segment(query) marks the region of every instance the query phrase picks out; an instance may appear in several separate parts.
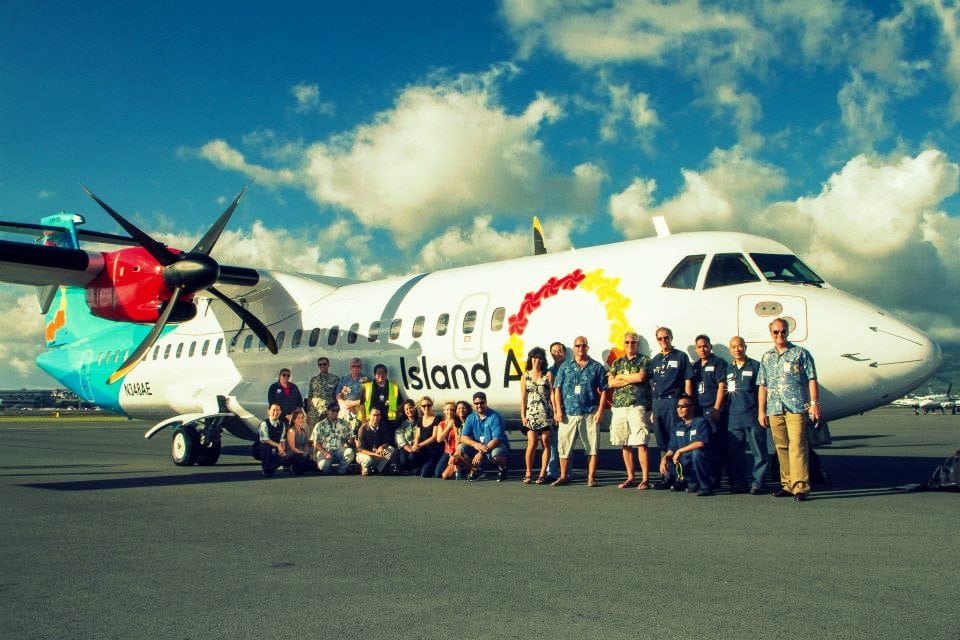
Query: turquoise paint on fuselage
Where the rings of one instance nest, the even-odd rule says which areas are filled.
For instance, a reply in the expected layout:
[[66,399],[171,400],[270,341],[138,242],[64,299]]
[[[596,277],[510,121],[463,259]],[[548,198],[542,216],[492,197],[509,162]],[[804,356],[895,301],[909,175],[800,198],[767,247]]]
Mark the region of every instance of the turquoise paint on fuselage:
[[[107,385],[106,380],[123,362],[126,354],[133,350],[149,333],[152,326],[111,321],[94,316],[86,305],[85,290],[77,287],[62,287],[57,294],[46,317],[46,323],[56,322],[56,313],[63,313],[63,325],[56,329],[54,340],[48,343],[48,350],[37,357],[38,366],[59,382],[85,400],[117,413],[124,413],[119,401],[121,384]],[[161,337],[174,330],[174,324],[165,328]],[[100,358],[101,354],[110,353],[109,357]]]

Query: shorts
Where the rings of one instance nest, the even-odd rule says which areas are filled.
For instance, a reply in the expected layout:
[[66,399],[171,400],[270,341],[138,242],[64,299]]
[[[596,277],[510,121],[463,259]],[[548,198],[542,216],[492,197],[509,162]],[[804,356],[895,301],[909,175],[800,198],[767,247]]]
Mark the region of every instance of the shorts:
[[650,446],[654,441],[654,435],[651,430],[650,413],[646,408],[641,405],[623,407],[613,407],[610,428],[610,442],[612,446],[628,447]]
[[599,447],[599,434],[594,413],[583,415],[567,416],[567,421],[560,423],[558,431],[558,451],[560,459],[568,459],[573,449],[574,439],[578,434],[583,447],[585,455],[590,456],[597,455]]

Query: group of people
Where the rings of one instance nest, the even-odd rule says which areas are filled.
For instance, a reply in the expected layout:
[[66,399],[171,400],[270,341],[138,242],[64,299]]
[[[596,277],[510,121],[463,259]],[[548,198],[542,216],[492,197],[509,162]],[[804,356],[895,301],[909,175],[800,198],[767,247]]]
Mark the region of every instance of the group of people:
[[[640,337],[633,331],[625,333],[622,354],[607,367],[590,357],[588,340],[581,335],[573,341],[573,359],[566,359],[566,347],[558,341],[550,345],[551,364],[543,347],[531,348],[520,383],[522,428],[527,438],[524,484],[570,485],[572,450],[579,439],[587,459],[587,487],[599,486],[596,478],[600,424],[609,405],[611,412],[609,431],[610,445],[620,447],[626,476],[619,489],[671,489],[708,497],[718,490],[725,474],[730,492],[761,495],[772,463],[766,447],[771,436],[779,468],[779,487],[772,495],[804,501],[810,490],[809,449],[806,434],[806,422],[820,420],[819,391],[814,360],[807,350],[788,341],[789,322],[779,317],[768,325],[773,345],[758,361],[747,356],[745,339],[737,335],[729,340],[730,363],[715,355],[708,335],[695,338],[696,360],[674,347],[672,330],[662,326],[655,331],[659,350],[652,358],[639,353]],[[259,427],[263,474],[272,475],[281,465],[296,475],[310,471],[347,473],[354,464],[364,476],[375,473],[417,474],[422,477],[478,479],[488,464],[496,468],[498,481],[506,480],[509,442],[501,414],[489,407],[484,392],[474,393],[472,407],[465,401],[445,402],[441,416],[434,414],[432,397],[404,401],[396,383],[388,380],[384,364],[375,365],[373,381],[363,377],[361,359],[353,358],[348,376],[330,374],[328,358],[320,358],[305,401],[285,368],[268,391],[269,414]],[[649,449],[655,443],[660,453],[658,482],[652,483]],[[306,424],[315,425],[309,435]]]
[[[295,476],[311,472],[348,474],[355,466],[363,476],[387,473],[449,479],[460,477],[476,479],[482,474],[485,460],[496,466],[499,481],[506,480],[509,442],[501,415],[487,406],[485,393],[479,391],[473,395],[473,407],[465,401],[444,403],[442,416],[435,415],[433,398],[424,395],[418,402],[403,398],[397,384],[387,379],[386,365],[376,364],[372,381],[362,375],[362,362],[358,357],[350,361],[350,374],[342,377],[329,373],[329,359],[321,356],[318,360],[319,373],[311,378],[306,400],[292,380],[289,368],[280,369],[277,381],[268,388],[268,416],[259,424],[259,439],[254,452],[261,461],[263,475],[271,476],[282,467]],[[308,433],[307,425],[313,423],[312,432]]]

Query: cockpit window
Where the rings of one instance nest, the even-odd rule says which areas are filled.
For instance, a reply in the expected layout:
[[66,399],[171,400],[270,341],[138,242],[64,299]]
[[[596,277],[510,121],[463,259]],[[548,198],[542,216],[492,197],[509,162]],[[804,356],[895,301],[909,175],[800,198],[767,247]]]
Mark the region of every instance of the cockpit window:
[[704,285],[705,289],[759,281],[760,279],[749,264],[745,256],[738,253],[730,253],[728,254],[718,254],[713,258],[706,276]]
[[760,269],[766,279],[772,281],[814,285],[819,286],[825,282],[797,257],[789,254],[766,254],[750,253],[751,257]]
[[672,271],[664,282],[662,286],[667,288],[686,289],[694,289],[696,285],[698,277],[705,255],[693,255],[685,257]]

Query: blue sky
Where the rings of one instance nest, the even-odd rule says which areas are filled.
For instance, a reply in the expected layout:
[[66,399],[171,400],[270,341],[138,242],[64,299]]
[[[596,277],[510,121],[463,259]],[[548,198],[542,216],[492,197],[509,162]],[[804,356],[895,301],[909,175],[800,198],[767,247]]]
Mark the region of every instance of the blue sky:
[[[8,3],[0,30],[0,219],[30,221],[60,209],[84,213],[90,228],[119,231],[79,188],[79,181],[171,245],[190,246],[250,178],[256,179],[215,254],[222,262],[369,278],[512,257],[530,251],[529,216],[540,215],[552,250],[652,235],[651,215],[665,215],[672,229],[742,229],[782,239],[827,279],[912,321],[944,343],[958,343],[956,290],[960,282],[960,148],[960,9],[946,0],[891,2],[696,2],[508,0],[503,2],[225,3]],[[31,362],[41,347],[40,319],[29,288],[1,286],[0,327],[31,322],[35,343],[0,335],[0,358],[12,365],[0,374],[0,387],[49,385]]]

